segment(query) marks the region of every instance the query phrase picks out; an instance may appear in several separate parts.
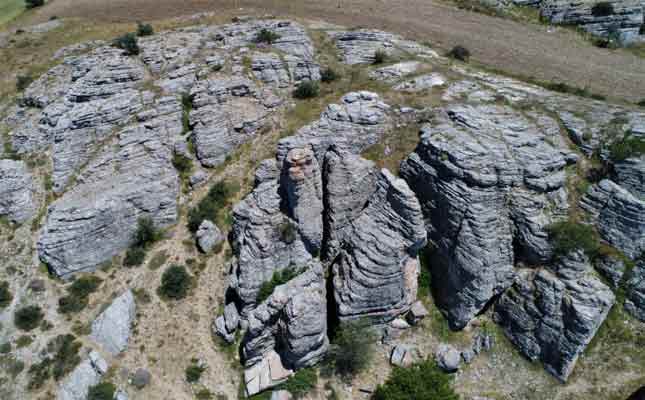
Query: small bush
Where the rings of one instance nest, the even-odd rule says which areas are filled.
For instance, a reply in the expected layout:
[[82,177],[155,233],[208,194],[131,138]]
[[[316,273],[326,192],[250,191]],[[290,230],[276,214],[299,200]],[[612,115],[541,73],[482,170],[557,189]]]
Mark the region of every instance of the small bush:
[[181,95],[182,107],[182,134],[186,134],[191,130],[190,119],[190,113],[193,107],[193,97],[188,93],[184,93]]
[[66,314],[75,313],[79,312],[86,308],[89,303],[88,298],[84,297],[78,297],[71,295],[67,295],[59,298],[58,303],[58,312],[62,314]]
[[605,17],[614,14],[614,8],[611,2],[599,2],[594,5],[591,10],[594,17]]
[[447,54],[448,57],[464,62],[468,62],[471,55],[469,50],[461,45],[456,45],[458,46],[453,47]]
[[374,59],[373,63],[376,64],[380,64],[385,63],[388,57],[387,53],[383,50],[376,50],[374,54]]
[[161,284],[159,291],[161,295],[167,298],[177,300],[185,298],[190,288],[192,278],[187,272],[184,266],[174,265],[166,270],[162,275]]
[[305,368],[298,371],[293,375],[283,384],[278,388],[289,391],[296,400],[303,397],[313,389],[316,387],[318,380],[318,375],[315,369],[311,368]]
[[203,372],[206,370],[202,367],[196,364],[192,364],[186,368],[185,373],[186,381],[190,383],[193,383],[199,381]]
[[325,83],[329,83],[337,80],[341,77],[340,76],[335,70],[330,67],[327,67],[321,71],[321,81]]
[[255,38],[255,42],[257,43],[261,43],[272,44],[276,41],[281,37],[280,35],[268,29],[264,28],[263,29],[259,31]]
[[68,295],[60,298],[58,302],[58,312],[64,314],[79,312],[86,308],[89,303],[89,295],[97,290],[101,283],[101,279],[92,275],[88,275],[76,279],[67,289]]
[[6,307],[10,304],[13,299],[13,296],[9,289],[9,283],[5,281],[1,281],[3,282],[0,282],[0,309],[2,309]]
[[34,329],[39,326],[44,316],[44,315],[40,307],[35,305],[28,306],[18,309],[14,314],[14,323],[16,327],[24,331],[30,331]]
[[25,5],[27,9],[31,9],[43,6],[45,3],[45,1],[43,0],[25,0]]
[[320,94],[320,89],[318,83],[314,81],[307,80],[299,83],[293,93],[293,97],[299,99],[307,99],[316,97]]
[[395,367],[390,376],[384,384],[378,386],[372,397],[372,400],[406,400],[410,399],[421,400],[458,400],[459,396],[454,391],[451,385],[452,377],[442,372],[433,361],[427,360],[407,368],[403,368]]
[[212,221],[216,220],[220,211],[228,205],[230,197],[231,197],[240,189],[237,186],[221,181],[213,185],[205,198],[200,201],[198,205],[190,210],[188,214],[188,228],[192,233],[196,232],[203,220],[207,219]]
[[550,225],[547,229],[553,247],[554,255],[557,257],[565,256],[576,250],[582,250],[592,259],[598,251],[599,243],[597,235],[591,226],[571,221],[563,221]]
[[189,176],[192,171],[193,167],[193,163],[191,159],[181,154],[175,153],[172,160],[173,165],[180,174],[183,180],[184,179]]
[[28,371],[29,379],[27,386],[28,390],[36,390],[44,386],[46,382],[50,379],[51,375],[51,368],[52,362],[51,358],[47,357],[41,361],[37,363],[31,365]]
[[122,49],[129,55],[139,55],[140,51],[137,41],[137,36],[133,33],[127,33],[113,40],[113,46]]
[[294,278],[301,272],[294,268],[289,267],[282,270],[276,271],[273,273],[272,278],[268,281],[264,282],[261,286],[257,296],[256,301],[258,304],[261,303],[269,297],[273,292],[276,287],[283,284],[288,282]]
[[154,31],[152,25],[148,24],[143,24],[139,21],[137,24],[137,30],[136,34],[140,37],[149,36],[153,35]]
[[143,217],[138,219],[138,223],[137,228],[134,235],[134,245],[141,247],[146,247],[154,243],[162,238],[161,232],[155,228],[153,220],[149,217]]
[[327,367],[332,371],[344,379],[348,379],[367,368],[371,362],[373,354],[373,343],[375,339],[375,335],[366,322],[360,321],[353,321],[342,324],[336,332],[329,349],[326,360]]
[[289,244],[293,243],[296,239],[297,229],[291,222],[285,222],[279,226],[281,240],[286,243]]
[[81,360],[78,354],[81,347],[81,343],[77,341],[73,335],[69,334],[60,335],[50,341],[47,347],[48,351],[53,354],[51,366],[54,379],[58,381],[74,369],[79,364]]
[[637,102],[637,105],[643,107],[645,107],[645,98]]
[[27,75],[19,75],[17,76],[16,85],[16,89],[19,91],[24,91],[34,80],[33,76]]
[[132,267],[141,265],[144,261],[146,256],[146,252],[145,248],[137,246],[133,246],[127,250],[123,261],[123,265],[127,267]]
[[113,400],[116,389],[115,385],[110,382],[103,382],[96,385],[90,387],[88,393],[87,400]]
[[611,144],[609,148],[610,152],[610,157],[613,162],[618,162],[623,161],[629,158],[641,156],[641,155],[645,154],[645,137],[637,136],[627,133],[622,140],[618,140]]

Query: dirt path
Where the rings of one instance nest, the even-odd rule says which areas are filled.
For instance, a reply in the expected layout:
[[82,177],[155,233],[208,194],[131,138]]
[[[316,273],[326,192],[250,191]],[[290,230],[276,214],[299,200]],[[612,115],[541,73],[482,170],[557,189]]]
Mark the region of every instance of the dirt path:
[[169,0],[55,0],[33,15],[33,19],[44,20],[53,15],[61,17],[82,17],[104,22],[117,22],[160,19],[206,11],[238,12],[242,14],[269,13],[281,16],[293,16],[323,20],[351,27],[361,26],[393,31],[418,40],[427,40],[443,50],[462,43],[472,51],[474,60],[505,72],[547,80],[563,81],[578,87],[586,87],[593,92],[633,101],[645,98],[645,60],[623,50],[617,51],[596,48],[574,33],[562,28],[549,33],[546,26],[521,23],[462,10],[435,0],[187,0],[183,1]]

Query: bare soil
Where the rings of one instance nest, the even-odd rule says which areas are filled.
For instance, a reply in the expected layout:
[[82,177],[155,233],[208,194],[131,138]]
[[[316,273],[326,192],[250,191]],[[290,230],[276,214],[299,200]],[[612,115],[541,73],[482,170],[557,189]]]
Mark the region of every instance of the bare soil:
[[31,14],[29,19],[42,22],[52,16],[85,18],[101,22],[120,22],[149,21],[202,12],[214,12],[246,14],[266,14],[322,20],[351,27],[367,27],[392,31],[420,41],[428,40],[436,47],[445,50],[460,43],[470,49],[474,61],[510,74],[543,80],[565,82],[611,98],[637,101],[645,98],[645,59],[628,50],[612,50],[596,48],[581,36],[569,29],[551,27],[490,16],[457,8],[453,5],[436,0],[229,0],[113,0],[109,1],[83,0],[53,0],[50,4]]

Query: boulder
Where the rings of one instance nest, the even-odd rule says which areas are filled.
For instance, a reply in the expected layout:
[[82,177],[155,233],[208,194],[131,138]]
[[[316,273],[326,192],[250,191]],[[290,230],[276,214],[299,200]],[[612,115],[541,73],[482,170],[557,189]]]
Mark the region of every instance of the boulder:
[[437,304],[453,329],[461,329],[494,298],[511,285],[515,275],[514,260],[523,260],[533,263],[547,262],[552,257],[546,227],[554,221],[564,216],[568,207],[566,189],[565,159],[560,149],[551,144],[550,134],[530,119],[507,107],[489,105],[453,105],[436,113],[433,123],[422,128],[421,141],[414,152],[402,162],[400,173],[418,197],[425,217],[428,238],[434,249],[430,256]]
[[274,391],[272,392],[270,400],[292,400],[293,397],[290,392],[289,392],[285,390],[277,390],[279,391]]
[[150,372],[142,368],[138,368],[130,378],[130,383],[138,389],[142,389],[149,384],[151,380],[151,376]]
[[0,217],[4,216],[9,220],[16,223],[22,223],[26,221],[34,215],[36,208],[34,203],[33,194],[34,188],[31,174],[27,169],[26,164],[22,161],[4,160],[0,160]]
[[624,308],[632,315],[641,321],[645,322],[645,261],[640,260],[633,269],[626,285],[627,291],[627,297],[625,301]]
[[441,370],[450,373],[455,372],[459,369],[461,362],[461,353],[452,346],[447,344],[440,344],[437,349],[435,353],[435,357],[437,364]]
[[428,310],[425,307],[421,301],[415,301],[410,308],[410,310],[406,316],[407,321],[412,325],[416,325],[429,314]]
[[246,395],[249,397],[278,385],[286,381],[294,372],[288,369],[283,366],[279,355],[274,351],[270,351],[261,361],[249,368],[245,369],[244,374],[244,380],[246,391]]
[[396,345],[392,350],[390,357],[390,361],[391,365],[401,367],[408,367],[414,363],[418,358],[415,350],[409,346],[403,345]]
[[601,236],[606,241],[632,259],[638,258],[645,249],[645,201],[636,197],[624,188],[609,180],[605,179],[589,188],[580,201],[580,207],[589,213],[591,221],[596,225]]
[[495,307],[494,317],[496,322],[501,325],[507,337],[518,347],[519,351],[531,360],[540,360],[548,371],[561,381],[565,382],[573,370],[578,358],[592,339],[613,305],[616,298],[609,288],[593,275],[587,258],[582,252],[578,251],[560,259],[557,263],[546,268],[522,270],[513,286],[501,296]]
[[58,388],[57,400],[86,400],[89,392],[89,388],[99,383],[103,375],[107,372],[108,366],[106,361],[97,353],[92,351],[87,358],[78,365],[63,381]]
[[92,323],[90,338],[94,341],[99,344],[107,351],[113,355],[117,355],[126,349],[130,335],[132,324],[135,318],[136,306],[132,290],[128,290],[113,301]]
[[197,244],[202,252],[206,253],[210,253],[213,248],[223,241],[225,238],[221,231],[219,229],[213,222],[208,220],[204,220],[200,225],[196,233]]

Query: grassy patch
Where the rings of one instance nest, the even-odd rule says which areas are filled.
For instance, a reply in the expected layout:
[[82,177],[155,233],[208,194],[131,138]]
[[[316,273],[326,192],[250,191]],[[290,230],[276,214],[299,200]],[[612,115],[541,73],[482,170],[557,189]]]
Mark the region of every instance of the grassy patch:
[[352,377],[368,368],[372,361],[373,357],[373,347],[376,337],[369,324],[365,321],[358,320],[342,323],[334,333],[324,367],[327,373],[334,373],[345,380],[351,380]]
[[576,250],[582,250],[591,258],[595,257],[598,251],[599,245],[598,235],[591,226],[579,223],[570,220],[554,223],[547,228],[550,239],[553,245],[553,249],[555,257],[562,257],[567,255]]
[[206,368],[201,366],[194,362],[192,364],[188,366],[185,370],[185,375],[186,381],[190,383],[194,383],[198,381],[201,377],[202,373],[206,370]]
[[5,281],[1,281],[3,282],[0,282],[0,309],[2,309],[6,307],[10,304],[13,299],[13,295],[9,289],[9,283]]
[[14,19],[24,12],[26,8],[24,0],[2,0],[0,3],[0,27],[1,27]]
[[317,371],[313,368],[305,368],[300,370],[299,370],[284,383],[279,386],[279,389],[281,389],[289,391],[295,399],[299,399],[305,396],[316,387],[318,380],[318,376]]
[[273,273],[272,278],[268,281],[264,282],[261,286],[257,296],[256,301],[259,304],[266,300],[269,296],[270,297],[276,287],[288,282],[297,276],[300,272],[297,268],[289,267],[282,270],[276,271]]
[[240,189],[239,185],[235,183],[230,183],[223,181],[219,181],[211,187],[207,195],[199,202],[197,206],[189,210],[188,217],[188,228],[192,233],[196,232],[202,222],[206,219],[216,222],[219,227],[227,224],[225,212],[229,206],[233,197]]
[[148,268],[153,271],[158,269],[166,263],[169,257],[166,251],[162,250],[156,253],[155,253],[151,259],[148,263]]
[[634,157],[638,157],[645,154],[645,137],[634,136],[631,132],[626,134],[624,138],[615,142],[610,145],[610,157],[613,162],[619,162]]
[[401,161],[414,151],[419,141],[419,135],[420,127],[417,123],[412,123],[396,130],[387,133],[385,137],[378,143],[366,149],[361,155],[365,158],[374,161],[379,169],[384,168],[390,170],[393,174],[398,175]]

